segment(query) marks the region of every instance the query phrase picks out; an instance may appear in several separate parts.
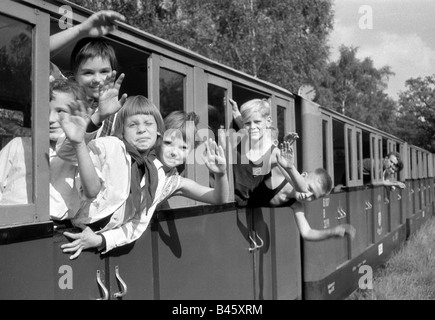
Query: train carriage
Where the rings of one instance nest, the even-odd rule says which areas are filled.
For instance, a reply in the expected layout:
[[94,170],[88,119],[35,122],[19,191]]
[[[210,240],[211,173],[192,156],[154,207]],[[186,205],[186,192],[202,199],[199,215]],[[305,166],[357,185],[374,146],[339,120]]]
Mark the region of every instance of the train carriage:
[[[32,152],[33,182],[28,191],[30,201],[25,205],[0,205],[0,299],[231,299],[269,300],[274,299],[342,299],[360,286],[365,266],[374,268],[385,261],[434,211],[434,155],[393,136],[318,105],[285,89],[233,69],[123,23],[105,39],[115,47],[121,71],[127,75],[120,90],[131,95],[145,95],[157,105],[164,116],[175,110],[195,111],[200,117],[200,127],[216,133],[219,128],[232,129],[231,98],[241,104],[253,98],[270,99],[274,124],[279,128],[281,141],[285,132],[297,131],[301,137],[295,145],[297,167],[300,172],[322,167],[328,170],[334,181],[334,189],[330,196],[305,204],[306,217],[313,228],[322,229],[345,223],[354,225],[357,232],[353,242],[347,237],[312,243],[301,239],[291,208],[237,208],[233,196],[225,205],[208,205],[180,197],[171,198],[166,208],[155,213],[150,227],[137,241],[103,255],[96,251],[85,251],[73,261],[59,247],[68,241],[62,233],[66,227],[49,219],[48,115],[49,37],[64,26],[66,8],[74,13],[70,17],[75,25],[83,21],[93,12],[66,1],[7,0],[0,2],[0,128],[0,148],[4,147],[12,138],[25,135],[32,137]],[[361,159],[369,157],[378,164],[388,151],[398,151],[402,156],[405,166],[397,178],[406,183],[406,188],[391,190],[380,185],[382,177],[374,171],[370,183],[363,182]],[[209,183],[208,169],[193,163],[186,165],[185,175],[204,185]],[[63,70],[68,71],[73,43],[50,59]],[[232,167],[228,166],[230,190],[233,195]],[[227,162],[233,164],[232,153],[227,151]]]

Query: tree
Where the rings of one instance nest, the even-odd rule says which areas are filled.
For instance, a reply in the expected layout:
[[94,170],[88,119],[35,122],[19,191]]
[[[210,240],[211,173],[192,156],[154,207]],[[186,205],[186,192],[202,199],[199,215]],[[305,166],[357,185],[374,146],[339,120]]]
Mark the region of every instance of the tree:
[[435,153],[435,74],[430,76],[414,78],[410,78],[405,83],[407,89],[399,94],[399,103],[400,107],[398,111],[396,134],[403,139],[415,145]]
[[118,0],[105,1],[102,9],[102,1],[88,0],[75,0],[74,2],[95,11],[103,9],[113,9],[127,16],[128,23],[140,29],[175,43],[211,59],[283,87],[295,93],[301,84],[308,83],[318,86],[326,69],[329,52],[327,37],[332,29],[332,8],[331,0],[203,0],[138,0],[134,1]]
[[391,133],[394,129],[396,109],[397,107],[396,102],[387,95],[384,91],[387,87],[387,81],[389,77],[394,74],[389,66],[385,66],[379,69],[375,68],[371,59],[367,58],[360,60],[356,58],[357,48],[341,46],[339,50],[340,54],[338,61],[329,63],[328,72],[323,81],[320,92],[318,103],[348,116],[377,128]]

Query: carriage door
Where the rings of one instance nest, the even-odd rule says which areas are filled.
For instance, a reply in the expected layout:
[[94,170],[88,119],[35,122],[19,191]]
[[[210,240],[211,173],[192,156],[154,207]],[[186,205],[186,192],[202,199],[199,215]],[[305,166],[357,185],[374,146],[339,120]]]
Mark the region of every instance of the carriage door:
[[381,239],[383,234],[388,233],[387,226],[387,214],[384,209],[384,204],[385,198],[384,191],[384,187],[379,185],[382,183],[383,175],[383,161],[382,154],[383,150],[382,145],[382,137],[379,135],[371,133],[370,135],[371,147],[371,159],[373,164],[371,167],[371,179],[373,186],[372,192],[373,196],[373,212],[374,218],[373,233],[375,237],[375,243]]
[[[223,143],[227,146],[230,142],[229,131],[231,130],[232,116],[232,109],[228,99],[232,98],[232,83],[227,80],[211,74],[204,73],[202,69],[195,69],[195,87],[198,87],[206,83],[207,87],[200,91],[194,96],[197,100],[195,104],[197,112],[204,121],[202,121],[203,126],[201,131],[200,138],[203,139],[208,136],[220,144]],[[208,186],[209,171],[204,166],[196,166],[197,173],[200,178],[198,182]],[[234,194],[233,173],[232,166],[227,164],[227,173],[229,181],[229,202],[234,201]],[[232,154],[230,148],[226,148],[226,158],[228,164],[233,163]],[[202,75],[207,81],[202,81]],[[200,93],[206,93],[206,95],[197,95]],[[226,141],[220,141],[223,137]],[[203,108],[206,104],[207,108]]]
[[0,299],[53,299],[54,272],[53,265],[53,247],[52,243],[53,227],[49,214],[49,180],[48,151],[49,145],[47,104],[49,95],[49,15],[11,1],[0,1],[0,8],[0,224]]
[[[151,101],[159,108],[163,118],[164,118],[173,111],[179,110],[180,111],[190,112],[194,111],[194,77],[193,68],[187,65],[165,57],[156,54],[152,54],[149,63],[151,67],[150,78],[148,82]],[[191,179],[196,181],[196,176],[194,163],[195,159],[195,153],[193,150],[187,158],[186,165],[177,168],[180,174]],[[174,196],[169,199],[168,203],[171,208],[189,207],[195,205],[195,201],[189,199],[184,197]],[[194,139],[192,136],[187,139]]]

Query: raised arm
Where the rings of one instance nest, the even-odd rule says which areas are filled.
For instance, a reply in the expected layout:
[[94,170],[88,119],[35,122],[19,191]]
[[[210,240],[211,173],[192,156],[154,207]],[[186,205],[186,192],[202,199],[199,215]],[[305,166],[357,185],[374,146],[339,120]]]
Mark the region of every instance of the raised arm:
[[304,179],[297,170],[294,165],[294,152],[290,141],[284,141],[280,147],[280,152],[277,156],[277,160],[278,166],[280,170],[283,174],[287,181],[294,187],[296,191],[301,192],[306,192],[308,187]]
[[74,42],[86,37],[101,37],[113,31],[116,27],[115,20],[125,21],[125,17],[117,12],[109,10],[104,10],[93,14],[83,22],[73,27],[64,30],[50,36],[50,51],[52,56],[56,55],[61,50],[70,43]]
[[355,229],[352,225],[346,224],[339,225],[335,227],[326,229],[319,230],[311,228],[305,216],[304,211],[303,204],[296,202],[291,208],[294,210],[295,218],[298,228],[303,239],[309,241],[319,241],[334,237],[344,237],[345,234],[349,234],[352,240],[354,238],[356,233]]
[[[114,70],[105,80],[103,85],[100,90],[99,95],[99,104],[98,108],[95,113],[92,114],[91,119],[92,123],[97,127],[101,125],[103,121],[107,119],[110,116],[116,113],[123,105],[127,98],[127,94],[123,94],[120,100],[118,99],[120,88],[125,77],[125,74],[123,73],[116,79],[117,72]],[[90,131],[88,127],[88,132]]]
[[71,113],[62,113],[60,122],[66,136],[70,141],[76,153],[81,181],[84,193],[87,198],[91,199],[97,196],[101,188],[101,183],[89,153],[85,140],[85,134],[89,121],[89,113],[83,102],[76,102],[70,106]]
[[243,120],[237,104],[233,99],[229,99],[229,101],[232,107],[232,112],[233,118],[238,127],[238,129],[242,129],[244,127],[243,122]]
[[183,178],[180,183],[180,188],[174,195],[180,195],[199,201],[214,204],[220,204],[228,202],[229,192],[229,188],[228,179],[226,171],[226,163],[225,154],[223,148],[217,145],[215,141],[210,139],[204,143],[206,150],[206,154],[202,156],[204,163],[210,171],[214,174],[215,180],[214,188],[207,187],[199,184],[191,179]]

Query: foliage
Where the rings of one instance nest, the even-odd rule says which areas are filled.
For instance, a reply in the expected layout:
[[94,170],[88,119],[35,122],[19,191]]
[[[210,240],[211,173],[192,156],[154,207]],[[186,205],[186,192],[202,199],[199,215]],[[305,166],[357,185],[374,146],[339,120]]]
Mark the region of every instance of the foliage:
[[30,27],[13,36],[5,45],[0,48],[0,94],[2,101],[6,108],[12,107],[15,110],[23,111],[24,123],[24,127],[30,127],[31,119],[31,64],[32,53],[31,40],[31,36]]
[[435,219],[428,219],[417,232],[411,235],[406,243],[396,252],[392,256],[387,263],[375,271],[373,277],[373,290],[365,290],[359,289],[350,296],[348,300],[435,300],[435,253],[433,249],[435,240]]
[[331,62],[328,66],[327,73],[319,91],[323,94],[319,95],[318,103],[332,109],[365,123],[382,130],[392,133],[395,129],[396,102],[390,98],[384,91],[387,87],[387,82],[389,77],[394,74],[388,65],[378,69],[375,68],[373,62],[370,58],[359,60],[356,56],[357,52],[357,48],[341,46],[339,50],[341,54],[337,62]]
[[403,139],[413,144],[435,153],[435,74],[430,76],[407,79],[406,84],[407,89],[399,94],[399,101],[400,105],[397,123],[397,130],[396,134]]
[[329,50],[326,44],[327,37],[332,29],[332,19],[331,0],[219,0],[139,0],[135,1],[117,0],[105,1],[103,9],[103,2],[92,0],[75,0],[74,2],[96,11],[104,9],[112,9],[120,12],[127,17],[128,23],[159,37],[166,39],[211,59],[296,92],[301,84],[308,83],[319,85],[326,67]]
[[95,0],[73,0],[73,2],[95,11],[110,9],[117,11],[125,15],[129,24],[154,35],[172,42],[219,62],[285,88],[295,93],[302,84],[312,84],[318,91],[316,102],[379,129],[395,134],[420,146],[433,148],[432,142],[431,122],[434,117],[415,102],[420,92],[416,82],[409,82],[410,91],[402,96],[400,102],[403,105],[399,111],[397,103],[384,92],[387,87],[388,78],[394,74],[388,65],[377,70],[369,57],[362,60],[356,58],[357,48],[341,46],[339,60],[328,64],[329,49],[326,43],[332,27],[333,14],[331,0],[151,0],[108,0],[103,2]]

